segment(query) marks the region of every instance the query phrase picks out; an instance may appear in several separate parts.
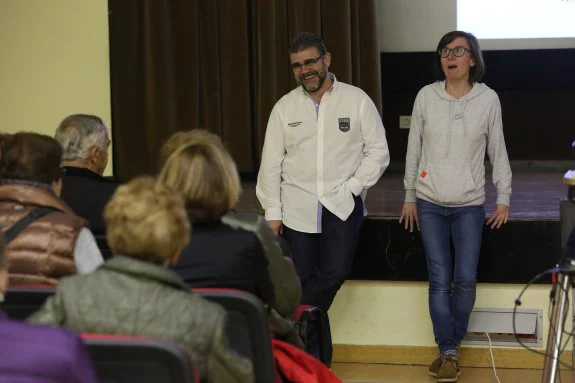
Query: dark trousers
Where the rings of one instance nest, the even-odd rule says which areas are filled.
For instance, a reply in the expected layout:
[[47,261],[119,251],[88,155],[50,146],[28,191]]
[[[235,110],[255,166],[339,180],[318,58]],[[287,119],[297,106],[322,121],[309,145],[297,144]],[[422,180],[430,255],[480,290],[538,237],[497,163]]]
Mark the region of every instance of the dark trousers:
[[284,227],[283,236],[290,246],[295,267],[301,281],[303,293],[302,304],[307,304],[319,307],[326,313],[325,318],[326,336],[329,342],[328,358],[331,362],[332,347],[330,327],[327,312],[333,301],[337,292],[350,273],[356,247],[363,221],[363,203],[360,197],[354,197],[355,203],[354,209],[346,221],[343,221],[325,208],[322,209],[322,233],[316,234],[305,233],[293,230],[288,227]]

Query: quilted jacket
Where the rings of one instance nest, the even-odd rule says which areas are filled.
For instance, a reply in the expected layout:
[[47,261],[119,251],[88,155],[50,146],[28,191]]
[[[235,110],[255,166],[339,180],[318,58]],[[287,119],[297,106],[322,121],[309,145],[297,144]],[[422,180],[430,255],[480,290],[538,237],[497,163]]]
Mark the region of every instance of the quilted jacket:
[[253,381],[253,373],[251,363],[228,348],[225,333],[226,316],[224,309],[190,292],[188,288],[176,274],[158,265],[131,257],[115,256],[92,273],[62,279],[54,296],[50,298],[41,309],[30,318],[30,322],[61,325],[79,332],[147,336],[174,342],[187,348],[202,378],[206,378],[210,382],[233,382],[244,383]]

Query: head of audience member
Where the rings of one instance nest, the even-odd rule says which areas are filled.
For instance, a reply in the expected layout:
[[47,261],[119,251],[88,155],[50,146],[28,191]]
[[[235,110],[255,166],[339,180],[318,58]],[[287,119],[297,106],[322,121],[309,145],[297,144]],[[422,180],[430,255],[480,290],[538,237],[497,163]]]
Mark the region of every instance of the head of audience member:
[[448,80],[466,79],[472,84],[481,80],[485,71],[485,65],[479,43],[476,37],[471,33],[460,31],[451,31],[444,35],[440,40],[435,51],[434,68],[434,73],[437,81]]
[[329,75],[329,69],[331,62],[331,55],[327,50],[324,42],[321,36],[308,32],[303,32],[298,35],[291,41],[289,49],[291,66],[296,82],[304,88],[307,92],[312,94],[326,90],[325,88],[330,85],[326,81]]
[[239,199],[241,188],[239,176],[235,163],[217,136],[204,130],[196,139],[190,139],[180,146],[173,150],[166,160],[159,176],[159,180],[180,193],[186,201],[186,206],[191,222],[205,222],[217,220],[234,208]]
[[8,286],[9,277],[8,268],[8,261],[4,251],[4,247],[5,247],[4,243],[3,236],[0,231],[0,302],[2,302],[4,297],[4,293]]
[[165,163],[172,153],[189,142],[204,142],[222,146],[224,145],[218,136],[204,129],[194,129],[189,131],[179,131],[171,135],[168,139],[162,146],[160,152],[160,164],[162,165]]
[[61,178],[61,170],[62,148],[56,140],[48,136],[35,133],[25,132],[21,132],[13,135],[10,139],[6,141],[2,149],[2,155],[0,163],[0,178],[32,182],[50,185],[56,194],[60,195],[62,185]]
[[127,256],[167,267],[177,262],[181,251],[189,241],[191,230],[183,201],[181,197],[167,186],[157,182],[152,177],[139,177],[117,188],[113,196],[106,206],[104,213],[104,217],[107,229],[107,240],[113,254]]
[[75,114],[67,117],[61,122],[56,131],[55,138],[59,142],[63,149],[63,165],[88,169],[102,176],[107,165],[109,156],[108,152],[110,141],[108,130],[101,118],[93,115],[81,114]]

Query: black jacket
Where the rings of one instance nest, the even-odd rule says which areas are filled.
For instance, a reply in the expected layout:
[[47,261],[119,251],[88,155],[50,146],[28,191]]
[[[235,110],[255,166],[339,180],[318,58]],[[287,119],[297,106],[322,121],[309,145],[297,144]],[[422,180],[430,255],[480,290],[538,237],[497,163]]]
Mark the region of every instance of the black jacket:
[[76,214],[88,221],[90,229],[95,236],[105,235],[105,226],[103,218],[103,211],[105,206],[120,183],[104,177],[85,168],[71,167],[65,167],[66,172],[63,178],[63,185],[61,197],[72,209]]
[[190,242],[182,253],[178,262],[173,268],[191,287],[208,287],[233,288],[253,293],[284,316],[292,314],[301,300],[301,285],[294,266],[290,259],[284,257],[272,231],[262,217],[251,213],[226,214],[221,220],[210,222],[196,222],[192,224],[193,228]]

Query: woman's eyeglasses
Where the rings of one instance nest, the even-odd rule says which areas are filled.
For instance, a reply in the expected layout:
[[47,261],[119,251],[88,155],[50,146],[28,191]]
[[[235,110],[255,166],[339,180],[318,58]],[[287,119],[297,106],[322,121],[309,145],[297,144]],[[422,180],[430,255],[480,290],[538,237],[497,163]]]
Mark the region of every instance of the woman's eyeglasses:
[[471,54],[473,53],[468,48],[460,46],[456,46],[458,47],[451,48],[445,47],[441,49],[438,51],[439,55],[443,58],[447,58],[452,52],[455,57],[460,57],[464,55],[466,51],[467,52]]

